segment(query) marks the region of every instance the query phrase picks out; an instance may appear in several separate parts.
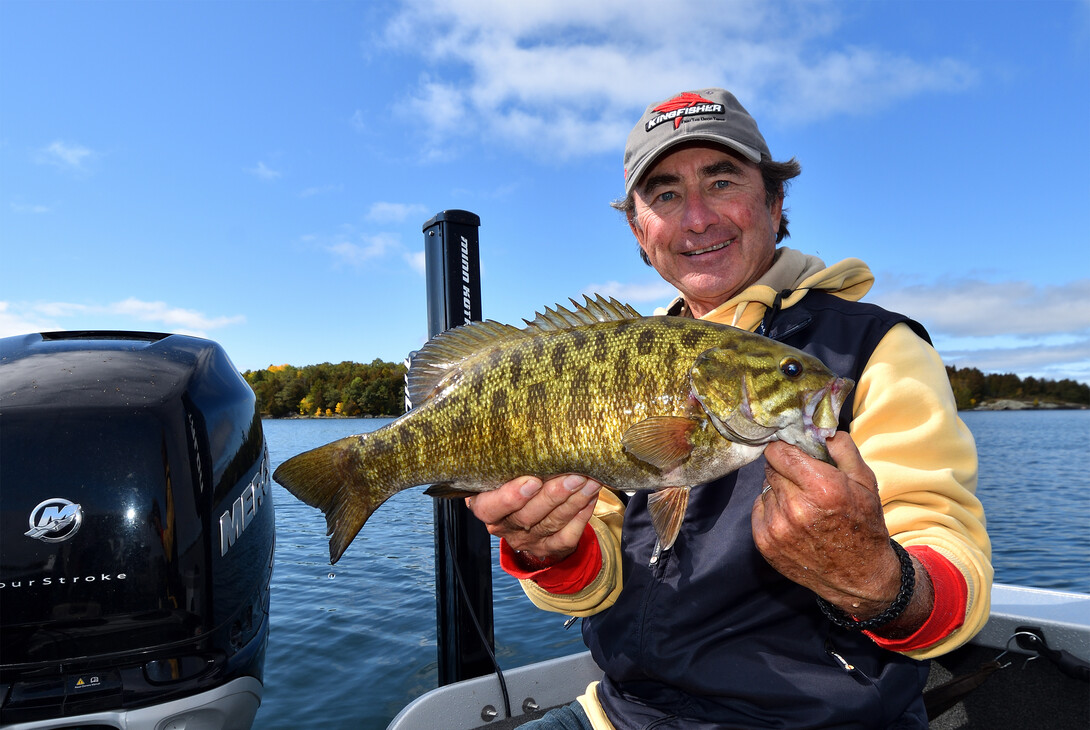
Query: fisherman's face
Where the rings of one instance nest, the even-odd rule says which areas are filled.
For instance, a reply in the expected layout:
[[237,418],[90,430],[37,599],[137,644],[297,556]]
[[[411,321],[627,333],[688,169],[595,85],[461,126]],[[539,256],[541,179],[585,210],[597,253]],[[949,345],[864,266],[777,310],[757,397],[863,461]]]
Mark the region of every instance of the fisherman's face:
[[763,181],[758,166],[717,146],[692,146],[667,153],[646,173],[633,192],[635,205],[630,225],[641,247],[658,273],[681,292],[695,317],[703,316],[753,283],[769,269],[773,260],[782,210],[782,195],[767,204]]

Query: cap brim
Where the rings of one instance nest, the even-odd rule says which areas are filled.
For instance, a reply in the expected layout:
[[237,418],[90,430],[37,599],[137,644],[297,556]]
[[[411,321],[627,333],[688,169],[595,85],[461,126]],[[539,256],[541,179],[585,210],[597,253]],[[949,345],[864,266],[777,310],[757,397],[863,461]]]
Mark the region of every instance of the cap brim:
[[698,133],[672,138],[656,149],[644,159],[638,162],[630,172],[626,180],[625,195],[629,195],[647,170],[668,151],[678,146],[695,142],[708,142],[733,150],[755,164],[759,164],[762,156],[760,151],[736,141],[721,136]]

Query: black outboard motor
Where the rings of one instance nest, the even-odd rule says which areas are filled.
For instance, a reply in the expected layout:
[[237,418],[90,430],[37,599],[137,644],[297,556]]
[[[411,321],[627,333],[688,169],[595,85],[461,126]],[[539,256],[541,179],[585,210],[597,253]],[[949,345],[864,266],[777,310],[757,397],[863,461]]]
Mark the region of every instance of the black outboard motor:
[[42,728],[188,728],[244,730],[251,727],[261,699],[275,533],[267,451],[253,393],[218,344],[193,337],[135,332],[65,332],[0,338],[0,726],[22,730]]

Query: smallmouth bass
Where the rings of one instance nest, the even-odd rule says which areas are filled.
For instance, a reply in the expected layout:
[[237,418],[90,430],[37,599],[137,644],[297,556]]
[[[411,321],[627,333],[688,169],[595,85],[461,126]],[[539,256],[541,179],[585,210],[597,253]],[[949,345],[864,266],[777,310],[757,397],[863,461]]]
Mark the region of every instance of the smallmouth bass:
[[372,433],[346,437],[288,459],[272,477],[299,499],[322,510],[327,519],[331,564],[336,562],[373,512],[390,496],[409,487],[431,483],[428,495],[452,497],[492,490],[521,475],[550,476],[576,472],[617,490],[653,490],[648,506],[663,550],[671,547],[680,529],[691,486],[711,481],[757,459],[768,442],[783,439],[814,457],[831,462],[825,441],[836,432],[840,410],[855,383],[831,373],[818,358],[765,337],[718,323],[668,316],[644,317],[627,305],[598,296],[569,308],[546,309],[523,329],[487,320],[437,334],[415,355],[407,376],[407,393],[414,407],[402,417]]

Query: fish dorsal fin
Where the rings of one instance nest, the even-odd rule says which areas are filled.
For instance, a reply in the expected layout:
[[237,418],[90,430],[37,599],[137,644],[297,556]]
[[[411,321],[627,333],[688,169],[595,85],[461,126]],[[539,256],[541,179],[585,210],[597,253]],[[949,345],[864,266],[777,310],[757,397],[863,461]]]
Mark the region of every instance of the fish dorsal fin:
[[683,522],[689,498],[690,488],[686,487],[668,487],[654,492],[648,496],[647,504],[654,528],[662,550],[669,550],[676,540]]
[[515,327],[489,320],[481,322],[475,322],[440,333],[427,342],[420,350],[413,354],[406,378],[406,393],[413,406],[418,406],[439,390],[442,383],[468,358],[498,344],[527,336],[525,331]]
[[611,297],[607,299],[598,294],[593,297],[585,296],[585,304],[581,304],[570,298],[573,308],[572,310],[558,304],[554,308],[546,308],[544,312],[537,313],[534,321],[524,320],[528,326],[525,331],[531,334],[569,329],[580,326],[602,322],[629,320],[643,316],[629,305],[622,303]]
[[626,451],[635,457],[664,471],[668,471],[682,464],[691,454],[693,447],[690,437],[699,424],[694,419],[674,416],[653,416],[635,423],[626,430],[622,437],[622,445]]

